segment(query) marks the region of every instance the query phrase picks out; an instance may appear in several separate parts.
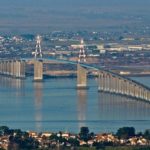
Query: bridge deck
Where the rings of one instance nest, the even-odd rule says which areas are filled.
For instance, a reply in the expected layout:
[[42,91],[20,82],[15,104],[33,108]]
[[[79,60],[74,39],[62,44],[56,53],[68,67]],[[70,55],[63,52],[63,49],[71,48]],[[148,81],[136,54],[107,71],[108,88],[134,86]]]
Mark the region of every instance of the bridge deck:
[[[84,63],[80,63],[81,66],[85,68],[95,70],[99,73],[100,81],[100,85],[99,86],[101,91],[104,91],[112,93],[113,92],[119,94],[126,95],[149,101],[150,101],[150,88],[143,84],[126,77],[124,77],[120,75],[109,70],[105,70],[104,68],[100,67],[95,67]],[[22,63],[17,63],[19,62],[32,62],[39,61],[43,63],[48,62],[54,62],[65,63],[75,65],[80,64],[77,62],[66,60],[50,58],[42,58],[38,59],[28,58],[17,58],[15,59],[0,59],[0,72],[6,74],[12,74],[16,71],[15,75],[19,77],[22,75],[23,76],[22,72],[21,71],[24,66],[24,64]],[[13,65],[18,65],[16,66],[14,71]],[[121,86],[125,85],[124,86],[124,87]],[[16,63],[14,63],[15,61]],[[13,73],[12,71],[13,69]],[[40,70],[39,71],[40,73]]]

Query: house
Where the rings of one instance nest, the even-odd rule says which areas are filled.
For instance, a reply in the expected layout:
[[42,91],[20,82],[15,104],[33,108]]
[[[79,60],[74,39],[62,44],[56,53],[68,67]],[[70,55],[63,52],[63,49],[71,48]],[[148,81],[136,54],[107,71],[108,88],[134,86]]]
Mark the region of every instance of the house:
[[79,140],[80,146],[88,144],[84,141],[80,140],[80,142]]
[[43,132],[41,135],[41,137],[46,136],[44,137],[49,137],[53,134],[49,132]]
[[38,136],[37,132],[31,131],[28,132],[28,133],[30,137],[32,137],[37,138]]

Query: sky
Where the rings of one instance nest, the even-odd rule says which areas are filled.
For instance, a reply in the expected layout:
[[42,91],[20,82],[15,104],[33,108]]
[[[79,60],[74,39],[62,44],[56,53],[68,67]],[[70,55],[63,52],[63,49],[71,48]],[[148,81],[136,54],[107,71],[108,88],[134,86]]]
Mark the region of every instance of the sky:
[[139,26],[143,24],[150,24],[150,0],[0,0],[0,33],[20,33],[24,32],[28,33],[33,32],[48,32],[52,30],[81,30],[85,29],[86,30],[90,30],[94,29],[98,30],[102,28],[108,27],[127,26],[131,26],[139,24]]

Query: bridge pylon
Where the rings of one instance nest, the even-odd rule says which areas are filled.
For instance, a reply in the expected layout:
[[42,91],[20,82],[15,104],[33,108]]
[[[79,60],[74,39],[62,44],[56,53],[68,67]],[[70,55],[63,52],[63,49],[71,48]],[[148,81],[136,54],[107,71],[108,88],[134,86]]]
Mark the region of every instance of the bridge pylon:
[[80,50],[78,59],[77,70],[77,89],[87,89],[88,88],[87,85],[87,72],[86,68],[83,67],[79,64],[83,62],[84,64],[86,62],[86,58],[84,46],[84,41],[85,40],[81,39],[80,44]]
[[41,36],[37,35],[36,40],[36,47],[35,52],[33,52],[35,59],[39,56],[41,57],[39,58],[42,58],[42,54],[41,43]]
[[85,40],[81,39],[80,44],[80,49],[78,59],[79,64],[80,62],[84,62],[85,64],[86,60],[86,56],[84,46],[84,41]]
[[77,89],[88,89],[87,84],[87,70],[78,63],[77,66]]

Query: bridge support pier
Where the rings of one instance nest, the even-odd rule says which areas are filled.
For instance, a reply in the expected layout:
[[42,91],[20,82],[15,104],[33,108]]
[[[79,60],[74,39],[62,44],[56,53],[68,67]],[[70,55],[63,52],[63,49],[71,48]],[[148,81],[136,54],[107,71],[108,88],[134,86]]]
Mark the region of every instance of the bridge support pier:
[[0,73],[3,74],[3,61],[1,61],[0,64]]
[[8,61],[5,61],[5,75],[8,75]]
[[1,65],[0,69],[1,67],[1,72],[0,73],[3,74],[4,74],[4,62],[2,60],[0,64],[1,64],[0,67]]
[[99,92],[103,90],[103,86],[101,85],[103,85],[103,81],[102,78],[103,74],[99,73],[98,76],[99,80],[98,78],[98,82],[99,86],[98,84],[98,90]]
[[25,61],[21,61],[21,63],[20,76],[21,78],[25,78],[26,77],[25,74],[25,69],[26,65]]
[[15,73],[14,66],[15,62],[13,61],[12,60],[10,65],[11,65],[10,73],[11,71],[10,76],[15,77]]
[[15,68],[16,72],[15,73],[15,77],[18,78],[20,77],[20,70],[21,68],[20,61],[16,61],[15,64]]
[[43,79],[43,62],[39,60],[35,60],[34,63],[34,81],[42,81]]
[[77,64],[77,89],[88,89],[87,84],[87,70],[84,68],[79,64]]
[[3,63],[3,74],[6,75],[6,66],[7,68],[6,64],[7,65],[5,60]]
[[133,81],[119,76],[102,70],[103,71],[99,71],[99,82],[98,91],[107,92],[117,94],[119,94],[135,98],[148,101],[150,102],[150,93],[148,88],[144,87],[141,86],[143,85],[139,85]]
[[19,61],[13,60],[11,61],[9,60],[5,61],[1,61],[0,64],[0,74],[6,75],[9,76],[16,78],[25,78],[25,62],[23,61],[17,60]]
[[25,78],[25,62],[23,61],[16,61],[15,63],[16,77],[19,78]]
[[16,61],[12,61],[11,64],[11,73],[12,77],[17,78],[21,77],[20,76],[20,62],[15,60]]
[[9,60],[7,63],[7,75],[10,76],[10,64],[11,64]]
[[2,63],[0,61],[0,75],[2,71],[2,69],[1,71],[2,67]]

